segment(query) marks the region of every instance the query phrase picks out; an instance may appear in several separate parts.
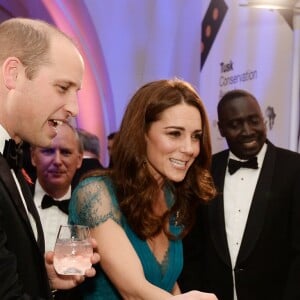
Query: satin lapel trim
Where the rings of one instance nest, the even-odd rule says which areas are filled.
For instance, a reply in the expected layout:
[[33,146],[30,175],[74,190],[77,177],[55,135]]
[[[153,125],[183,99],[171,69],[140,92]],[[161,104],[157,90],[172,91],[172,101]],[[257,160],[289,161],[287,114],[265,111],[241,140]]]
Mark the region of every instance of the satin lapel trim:
[[245,260],[249,255],[255,246],[258,240],[262,230],[264,223],[267,208],[269,204],[269,198],[272,180],[272,176],[275,165],[276,155],[276,151],[275,146],[268,142],[268,147],[263,163],[260,175],[257,184],[253,198],[248,217],[247,222],[242,241],[239,253],[237,259],[237,264]]
[[215,246],[217,252],[220,257],[224,262],[226,264],[231,267],[231,262],[227,240],[225,228],[224,206],[223,195],[224,181],[228,158],[229,152],[225,151],[215,159],[212,169],[213,176],[216,186],[218,190],[219,194],[208,206],[209,226],[210,231],[212,240]]
[[27,225],[29,229],[33,236],[34,238],[34,234],[30,223],[22,200],[18,190],[12,174],[10,169],[5,159],[1,156],[0,157],[0,180],[3,181],[4,185],[6,188],[9,194],[17,209],[17,210],[24,221]]

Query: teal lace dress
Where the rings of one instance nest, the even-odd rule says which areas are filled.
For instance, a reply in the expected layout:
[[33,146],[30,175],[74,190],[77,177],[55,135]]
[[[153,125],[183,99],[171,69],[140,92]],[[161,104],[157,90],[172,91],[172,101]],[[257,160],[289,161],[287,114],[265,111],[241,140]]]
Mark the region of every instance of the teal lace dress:
[[[125,218],[120,212],[118,203],[114,187],[109,178],[104,175],[99,177],[91,177],[84,180],[77,186],[73,193],[69,208],[69,223],[76,224],[87,225],[92,228],[104,222],[110,218],[122,226],[133,246],[142,264],[145,276],[149,282],[167,291],[171,292],[182,269],[183,263],[182,243],[181,240],[170,241],[168,250],[164,261],[160,264],[156,259],[149,247],[146,241],[140,239],[130,228]],[[107,300],[122,299],[118,292],[103,271],[98,267],[96,276],[90,279],[86,279],[85,283],[81,285],[81,290],[85,300]],[[173,234],[177,235],[181,232],[182,228],[176,225],[175,221],[170,221],[170,230]],[[168,206],[172,205],[173,200],[171,190],[165,189],[165,194]],[[110,199],[110,201],[103,201],[103,199]]]

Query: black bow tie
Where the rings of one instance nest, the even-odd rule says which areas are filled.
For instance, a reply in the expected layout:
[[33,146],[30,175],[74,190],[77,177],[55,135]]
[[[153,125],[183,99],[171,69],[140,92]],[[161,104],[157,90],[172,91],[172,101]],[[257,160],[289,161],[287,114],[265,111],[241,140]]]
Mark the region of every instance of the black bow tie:
[[60,200],[62,201],[55,200],[50,196],[46,194],[45,194],[42,200],[41,204],[41,208],[44,209],[48,208],[52,206],[57,206],[60,210],[66,214],[68,214],[69,199],[65,200]]
[[10,167],[11,168],[15,170],[20,169],[22,168],[23,160],[23,155],[22,142],[18,144],[17,145],[13,139],[8,140],[10,141],[5,140],[5,146],[3,152],[3,156],[7,161]]
[[257,157],[254,157],[246,161],[240,161],[232,159],[229,159],[228,166],[228,170],[230,174],[231,175],[235,173],[238,169],[243,168],[247,168],[258,169]]

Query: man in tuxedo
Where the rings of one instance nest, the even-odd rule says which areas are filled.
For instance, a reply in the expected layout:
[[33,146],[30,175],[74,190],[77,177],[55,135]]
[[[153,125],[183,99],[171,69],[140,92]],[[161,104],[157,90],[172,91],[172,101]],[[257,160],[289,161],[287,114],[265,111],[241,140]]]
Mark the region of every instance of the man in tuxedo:
[[[57,127],[71,116],[75,116],[78,112],[77,93],[81,86],[84,66],[82,57],[74,43],[63,33],[54,27],[42,21],[20,18],[13,18],[0,23],[0,62],[1,66],[0,81],[0,188],[0,299],[52,299],[51,289],[70,289],[77,285],[84,280],[84,276],[59,276],[55,271],[53,265],[53,252],[47,252],[44,256],[44,238],[40,220],[30,192],[21,171],[21,145],[23,140],[41,147],[49,146],[57,131]],[[86,276],[94,276],[96,270],[90,269],[86,272]],[[99,255],[93,254],[92,263],[99,261]]]
[[260,107],[254,96],[243,90],[233,90],[224,95],[218,105],[218,124],[221,135],[226,138],[229,149],[218,153],[213,156],[212,167],[212,173],[219,194],[209,205],[202,205],[199,210],[197,223],[191,233],[184,241],[185,265],[179,282],[182,290],[199,289],[215,293],[219,300],[267,300],[283,300],[300,299],[300,183],[300,154],[274,146],[266,137],[266,128]]
[[69,123],[65,123],[57,128],[57,134],[52,141],[51,146],[45,147],[31,146],[31,160],[32,164],[36,169],[37,178],[33,187],[34,197],[34,201],[40,216],[45,238],[45,247],[46,251],[50,251],[54,249],[55,242],[59,226],[67,224],[68,218],[68,207],[71,196],[71,182],[76,171],[81,166],[83,154],[83,150],[81,142],[75,129]]
[[[83,148],[77,132],[69,123],[64,123],[57,128],[57,134],[52,141],[51,146],[45,147],[40,147],[32,145],[30,150],[31,154],[31,160],[32,164],[36,169],[37,178],[35,182],[32,186],[33,197],[41,220],[45,239],[45,247],[46,251],[53,251],[58,231],[60,225],[64,225],[68,223],[68,207],[72,192],[71,183],[76,170],[81,166],[83,154]],[[82,299],[78,288],[65,291],[57,291],[55,295],[55,300],[73,300]]]
[[83,158],[82,162],[81,167],[77,169],[74,176],[72,180],[72,188],[76,187],[79,182],[84,174],[86,174],[91,171],[95,170],[104,169],[100,161],[100,142],[98,136],[78,127],[77,132],[80,140],[83,147]]

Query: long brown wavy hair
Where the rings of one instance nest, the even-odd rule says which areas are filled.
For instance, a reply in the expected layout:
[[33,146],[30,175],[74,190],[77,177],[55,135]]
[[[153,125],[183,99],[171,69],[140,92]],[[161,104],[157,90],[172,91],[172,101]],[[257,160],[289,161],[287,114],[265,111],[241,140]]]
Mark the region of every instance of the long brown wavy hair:
[[[153,237],[163,229],[170,238],[175,238],[168,230],[169,217],[176,216],[176,223],[184,227],[180,238],[188,232],[195,220],[195,212],[197,204],[202,201],[207,201],[214,197],[216,192],[210,172],[211,156],[211,147],[209,125],[205,108],[196,91],[189,83],[178,79],[171,80],[159,80],[148,83],[138,89],[131,99],[126,109],[119,131],[116,136],[112,152],[112,157],[114,165],[110,175],[116,187],[119,204],[122,212],[133,230],[140,238],[145,239]],[[200,152],[188,171],[183,181],[176,183],[170,183],[166,177],[166,182],[171,188],[174,194],[175,204],[162,216],[156,216],[153,211],[153,203],[157,200],[159,189],[156,181],[145,166],[146,156],[146,146],[145,135],[149,130],[152,123],[158,121],[163,111],[182,102],[194,106],[199,110],[201,116],[203,134],[200,143]]]

